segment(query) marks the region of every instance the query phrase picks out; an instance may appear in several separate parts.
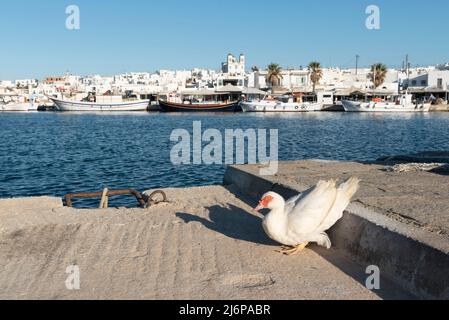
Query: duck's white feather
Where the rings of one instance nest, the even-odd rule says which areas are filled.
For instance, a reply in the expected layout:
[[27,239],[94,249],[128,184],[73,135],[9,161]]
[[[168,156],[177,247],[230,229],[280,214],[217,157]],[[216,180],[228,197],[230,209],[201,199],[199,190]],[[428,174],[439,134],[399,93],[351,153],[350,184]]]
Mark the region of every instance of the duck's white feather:
[[304,193],[302,193],[288,200],[285,205],[285,213],[289,214],[296,206],[302,198],[307,194]]
[[358,190],[359,186],[360,180],[356,178],[352,178],[344,183],[338,188],[336,200],[334,205],[327,216],[322,225],[320,225],[319,230],[326,231],[333,227],[343,216],[343,214],[350,202],[352,198]]
[[337,194],[337,190],[334,181],[320,181],[316,187],[302,199],[288,215],[288,233],[290,237],[297,237],[319,232],[318,228],[326,219],[335,202]]

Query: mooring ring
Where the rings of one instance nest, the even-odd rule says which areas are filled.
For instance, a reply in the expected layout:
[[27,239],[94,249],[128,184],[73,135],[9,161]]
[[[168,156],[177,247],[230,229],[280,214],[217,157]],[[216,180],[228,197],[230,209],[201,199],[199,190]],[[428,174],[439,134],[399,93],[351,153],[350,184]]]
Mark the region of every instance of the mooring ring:
[[[157,190],[153,192],[148,196],[147,205],[145,206],[149,207],[152,205],[158,204],[160,203],[167,202],[167,196],[165,192],[161,190]],[[153,198],[157,195],[162,195],[163,199],[162,201],[155,201]]]

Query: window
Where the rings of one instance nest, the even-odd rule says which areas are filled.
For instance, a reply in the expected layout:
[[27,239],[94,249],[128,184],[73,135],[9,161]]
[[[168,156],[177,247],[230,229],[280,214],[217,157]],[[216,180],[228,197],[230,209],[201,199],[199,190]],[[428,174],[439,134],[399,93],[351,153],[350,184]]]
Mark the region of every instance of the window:
[[437,81],[437,87],[441,89],[443,86],[443,79],[442,78],[438,78]]
[[421,85],[423,86],[427,86],[427,81],[425,80],[421,80]]
[[416,86],[417,85],[417,81],[416,80],[412,80],[412,86]]

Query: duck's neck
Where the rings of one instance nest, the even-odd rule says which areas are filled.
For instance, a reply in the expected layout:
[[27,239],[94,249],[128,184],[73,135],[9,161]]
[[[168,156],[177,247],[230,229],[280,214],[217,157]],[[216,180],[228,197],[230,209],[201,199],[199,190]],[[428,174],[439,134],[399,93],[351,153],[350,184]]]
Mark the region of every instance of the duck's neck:
[[264,225],[267,232],[271,238],[279,242],[282,242],[281,236],[282,237],[285,235],[287,226],[287,215],[285,212],[285,203],[274,209],[266,216]]

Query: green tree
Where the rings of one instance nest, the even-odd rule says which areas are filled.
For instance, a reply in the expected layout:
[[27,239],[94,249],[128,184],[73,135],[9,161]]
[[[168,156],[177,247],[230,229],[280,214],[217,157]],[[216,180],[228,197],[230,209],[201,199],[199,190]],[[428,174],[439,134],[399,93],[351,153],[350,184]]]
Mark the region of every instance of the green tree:
[[279,64],[274,63],[270,63],[272,64],[268,65],[267,70],[268,71],[267,78],[268,84],[269,82],[272,87],[276,87],[280,86],[280,82],[282,78],[281,71],[282,73],[282,69]]
[[322,78],[323,74],[320,62],[319,62],[313,61],[315,62],[311,62],[308,67],[310,74],[310,78],[313,85],[313,91],[315,94],[316,89],[316,85],[319,84],[319,83]]
[[377,88],[383,84],[385,82],[388,71],[388,70],[387,66],[381,63],[377,63],[371,66],[371,72],[369,75],[370,79],[373,83],[375,88]]

